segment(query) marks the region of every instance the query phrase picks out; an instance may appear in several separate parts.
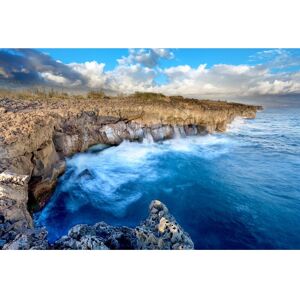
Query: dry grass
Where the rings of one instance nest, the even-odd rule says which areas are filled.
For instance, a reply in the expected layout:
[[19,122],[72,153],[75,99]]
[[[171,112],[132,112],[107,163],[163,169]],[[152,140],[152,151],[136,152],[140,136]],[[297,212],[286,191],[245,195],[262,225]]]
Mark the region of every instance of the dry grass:
[[103,91],[99,90],[100,91],[89,91],[86,96],[89,99],[105,99],[103,98],[107,97]]
[[73,93],[55,89],[36,88],[17,90],[9,89],[5,89],[1,88],[0,91],[0,98],[5,98],[25,100],[49,100],[53,99],[58,100],[60,99],[65,100],[69,99],[72,100],[74,99],[79,100],[89,99],[90,100],[98,100],[105,99],[109,98],[104,92],[96,90],[89,91],[85,93]]
[[166,100],[167,96],[164,96],[166,95],[160,93],[144,92],[136,92],[128,97],[142,100],[159,100],[157,99],[163,100],[161,99]]
[[214,110],[227,109],[232,106],[236,107],[240,106],[245,108],[245,105],[236,103],[232,103],[224,101],[203,100],[188,98],[188,99],[181,96],[167,96],[161,93],[143,92],[136,92],[130,95],[119,95],[112,97],[108,97],[102,90],[92,90],[85,93],[77,94],[73,92],[68,92],[51,89],[39,88],[31,88],[33,89],[16,90],[4,89],[0,89],[0,98],[7,98],[15,100],[30,100],[48,103],[55,102],[59,103],[59,100],[75,101],[80,100],[89,100],[103,102],[103,105],[111,105],[123,108],[127,106],[130,110],[134,111],[136,106],[144,106],[151,107],[149,106],[160,107],[175,107],[178,109],[185,109],[189,107],[194,107],[201,108],[205,110]]
[[[64,99],[78,99],[82,100],[86,99],[91,100],[100,100],[114,98],[127,98],[134,99],[142,101],[146,101],[150,100],[154,101],[159,100],[169,100],[173,97],[168,97],[160,93],[140,92],[135,92],[134,94],[128,95],[121,94],[114,97],[109,97],[101,90],[92,90],[85,93],[78,94],[74,93],[70,93],[53,89],[39,88],[32,88],[30,89],[15,90],[9,89],[0,89],[0,98],[5,98],[25,100],[35,100]],[[179,96],[173,99],[183,99],[183,97]]]
[[32,88],[34,89],[14,90],[4,89],[0,89],[0,97],[3,98],[5,97],[14,99],[27,100],[48,99],[66,99],[70,98],[70,96],[67,92],[50,89]]

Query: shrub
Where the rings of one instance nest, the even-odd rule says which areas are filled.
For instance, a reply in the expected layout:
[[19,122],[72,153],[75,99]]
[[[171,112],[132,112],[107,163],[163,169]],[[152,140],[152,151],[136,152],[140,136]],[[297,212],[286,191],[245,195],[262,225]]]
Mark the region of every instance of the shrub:
[[89,91],[87,94],[87,98],[90,99],[104,99],[106,96],[104,92],[100,90],[101,91]]
[[138,99],[147,100],[161,99],[165,99],[167,97],[161,93],[145,92],[136,92],[131,96]]

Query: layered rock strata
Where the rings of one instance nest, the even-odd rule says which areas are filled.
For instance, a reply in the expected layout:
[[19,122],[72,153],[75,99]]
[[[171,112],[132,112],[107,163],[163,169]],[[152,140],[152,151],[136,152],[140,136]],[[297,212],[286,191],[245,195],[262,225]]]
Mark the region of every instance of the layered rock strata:
[[32,219],[27,210],[28,204],[30,212],[42,208],[49,198],[59,176],[65,169],[65,158],[75,153],[87,150],[90,146],[100,143],[111,145],[119,145],[123,140],[136,141],[158,141],[166,139],[225,131],[227,125],[236,117],[254,118],[257,110],[261,107],[226,102],[188,99],[180,97],[166,97],[162,96],[148,100],[133,97],[92,100],[61,99],[28,101],[8,98],[0,99],[0,215],[15,228],[26,230],[32,228]]

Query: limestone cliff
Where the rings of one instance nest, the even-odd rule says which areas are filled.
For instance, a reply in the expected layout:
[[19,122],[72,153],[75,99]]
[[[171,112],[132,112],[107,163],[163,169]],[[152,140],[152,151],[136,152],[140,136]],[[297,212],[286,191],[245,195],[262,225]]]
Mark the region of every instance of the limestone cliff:
[[0,100],[0,173],[3,172],[0,179],[0,215],[4,215],[5,219],[19,225],[21,219],[26,228],[32,228],[32,220],[26,209],[29,193],[29,201],[31,209],[39,209],[45,204],[55,186],[58,176],[64,172],[65,166],[65,157],[87,150],[90,146],[100,143],[116,145],[124,140],[135,141],[141,141],[145,139],[152,141],[157,141],[180,136],[199,135],[226,130],[226,126],[236,117],[254,118],[259,107],[255,106],[215,101],[188,99],[159,95],[148,100],[141,97],[131,97],[100,99],[81,99],[21,100],[4,98]]

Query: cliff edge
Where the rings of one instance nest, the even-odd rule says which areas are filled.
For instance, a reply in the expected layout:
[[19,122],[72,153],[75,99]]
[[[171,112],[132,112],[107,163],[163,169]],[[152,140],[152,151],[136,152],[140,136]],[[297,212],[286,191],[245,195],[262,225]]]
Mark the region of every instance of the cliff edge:
[[9,98],[0,98],[0,217],[9,222],[14,230],[18,231],[34,228],[30,213],[43,207],[54,189],[57,179],[65,170],[65,157],[87,150],[90,146],[100,143],[112,145],[120,144],[123,140],[136,141],[158,141],[180,136],[203,135],[208,133],[225,131],[227,126],[235,117],[254,118],[257,111],[262,107],[219,101],[188,99],[178,96],[169,97],[159,94],[151,94],[146,96],[142,94],[137,94],[132,96],[97,99],[77,99],[70,97],[66,99],[45,99],[25,100]]

